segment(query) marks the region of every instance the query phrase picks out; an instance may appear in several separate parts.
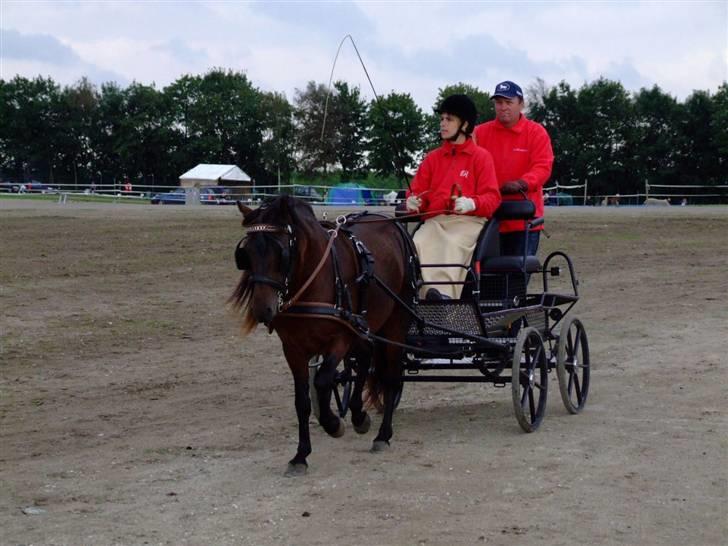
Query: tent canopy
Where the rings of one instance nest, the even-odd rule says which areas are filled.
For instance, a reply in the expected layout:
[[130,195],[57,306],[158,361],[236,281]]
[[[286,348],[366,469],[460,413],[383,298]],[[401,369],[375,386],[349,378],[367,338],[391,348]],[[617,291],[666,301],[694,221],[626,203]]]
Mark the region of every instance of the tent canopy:
[[338,205],[349,205],[353,204],[364,205],[372,203],[371,191],[364,186],[354,183],[343,183],[329,189],[326,200],[327,204]]
[[251,178],[243,171],[235,165],[207,164],[200,164],[179,177],[181,187],[197,187],[202,186],[217,185],[223,182],[232,183],[235,185],[240,185],[251,182]]

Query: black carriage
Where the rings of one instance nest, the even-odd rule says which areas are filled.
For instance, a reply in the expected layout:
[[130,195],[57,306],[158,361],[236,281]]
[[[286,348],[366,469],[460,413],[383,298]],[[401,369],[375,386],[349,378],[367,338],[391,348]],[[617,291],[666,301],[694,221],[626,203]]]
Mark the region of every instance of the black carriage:
[[[585,406],[589,391],[590,369],[588,339],[583,323],[576,317],[567,315],[579,299],[578,283],[572,261],[563,251],[550,253],[542,263],[534,256],[512,256],[500,255],[499,222],[506,219],[524,219],[527,231],[543,220],[533,219],[535,207],[531,201],[509,201],[503,203],[494,217],[482,229],[471,264],[419,264],[423,267],[433,266],[466,267],[467,275],[460,299],[417,300],[411,308],[411,321],[404,348],[401,384],[412,382],[486,382],[502,388],[510,383],[516,419],[524,431],[531,432],[538,428],[545,414],[549,373],[555,368],[563,404],[571,414],[579,413]],[[347,357],[336,376],[334,396],[341,418],[347,412],[357,367],[353,357]],[[541,276],[543,291],[531,294],[527,289],[530,276]],[[555,293],[549,290],[554,277],[565,277],[566,293]],[[310,366],[315,369],[319,363],[314,359]],[[395,403],[403,393],[401,385]],[[315,373],[310,373],[312,384]],[[313,403],[314,412],[319,404]]]

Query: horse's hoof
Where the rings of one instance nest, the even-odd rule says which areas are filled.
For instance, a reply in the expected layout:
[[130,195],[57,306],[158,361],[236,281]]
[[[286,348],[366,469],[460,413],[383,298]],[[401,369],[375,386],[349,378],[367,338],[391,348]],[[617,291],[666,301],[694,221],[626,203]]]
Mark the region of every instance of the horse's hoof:
[[346,429],[346,427],[345,423],[343,419],[339,419],[338,428],[332,433],[328,433],[334,438],[338,438],[342,437],[345,433]]
[[375,440],[372,445],[371,449],[371,453],[377,453],[382,452],[387,450],[391,447],[390,446],[389,442],[381,440]]
[[368,414],[364,413],[364,418],[360,424],[355,424],[352,418],[352,424],[355,431],[359,434],[363,434],[367,433],[370,429],[371,424],[371,420]]
[[305,464],[299,464],[289,463],[286,471],[284,475],[286,477],[295,477],[302,476],[307,474],[308,466]]

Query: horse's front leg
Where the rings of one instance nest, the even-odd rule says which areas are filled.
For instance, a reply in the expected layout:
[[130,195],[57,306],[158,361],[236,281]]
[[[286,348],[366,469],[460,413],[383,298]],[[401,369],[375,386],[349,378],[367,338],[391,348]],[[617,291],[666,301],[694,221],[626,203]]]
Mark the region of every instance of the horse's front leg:
[[309,427],[309,419],[311,411],[311,401],[309,396],[308,377],[309,370],[307,361],[293,351],[289,352],[284,348],[284,352],[293,376],[295,393],[295,405],[298,422],[299,441],[296,455],[289,461],[286,476],[293,476],[306,474],[308,466],[305,458],[312,452]]
[[337,368],[340,358],[334,355],[327,355],[320,366],[314,378],[314,386],[316,390],[319,404],[319,422],[326,432],[331,436],[337,438],[342,436],[345,432],[345,428],[344,421],[334,414],[331,409],[330,404],[336,376]]

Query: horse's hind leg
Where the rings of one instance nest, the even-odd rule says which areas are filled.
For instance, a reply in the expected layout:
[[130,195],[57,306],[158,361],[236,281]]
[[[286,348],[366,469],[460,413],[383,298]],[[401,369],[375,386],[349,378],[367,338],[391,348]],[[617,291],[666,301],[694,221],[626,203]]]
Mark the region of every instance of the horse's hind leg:
[[393,417],[396,395],[401,385],[401,350],[395,347],[382,347],[379,343],[375,350],[375,365],[378,367],[376,373],[381,374],[384,399],[384,412],[381,424],[378,433],[373,442],[371,452],[379,452],[389,447],[389,441],[392,437],[393,433]]
[[338,438],[342,436],[345,432],[345,428],[344,421],[334,414],[330,406],[332,393],[334,386],[337,366],[340,359],[333,355],[327,355],[324,359],[318,370],[314,379],[314,386],[316,390],[319,403],[319,422],[324,429],[330,436]]
[[371,424],[371,419],[363,407],[363,388],[366,381],[369,368],[371,361],[371,352],[367,350],[363,350],[352,353],[352,357],[356,363],[356,370],[354,388],[350,400],[350,407],[352,415],[351,419],[354,430],[360,434],[364,434],[369,431]]

